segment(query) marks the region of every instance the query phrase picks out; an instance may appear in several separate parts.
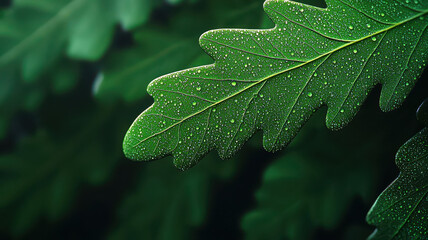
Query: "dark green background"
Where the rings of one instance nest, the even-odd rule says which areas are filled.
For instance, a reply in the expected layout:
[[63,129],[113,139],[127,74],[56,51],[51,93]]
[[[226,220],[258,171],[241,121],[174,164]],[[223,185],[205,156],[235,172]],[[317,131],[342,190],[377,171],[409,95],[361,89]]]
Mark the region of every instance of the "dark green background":
[[[401,145],[422,128],[415,118],[416,109],[427,96],[427,72],[423,75],[408,99],[400,109],[389,113],[382,113],[378,106],[379,87],[374,90],[353,122],[339,132],[328,131],[324,125],[325,109],[320,109],[308,123],[288,148],[276,153],[262,151],[260,134],[256,135],[233,159],[223,161],[213,152],[193,168],[185,172],[175,169],[170,158],[148,163],[131,161],[124,158],[121,149],[123,136],[132,121],[153,102],[145,91],[147,84],[157,76],[185,68],[212,62],[198,46],[198,37],[207,30],[226,27],[247,28],[266,28],[274,26],[263,12],[262,0],[233,0],[157,1],[152,0],[147,21],[126,31],[117,23],[113,25],[111,38],[103,38],[106,50],[93,59],[67,55],[64,47],[49,61],[40,58],[35,61],[42,63],[38,71],[28,73],[22,69],[24,57],[0,66],[0,239],[364,239],[375,229],[365,223],[365,216],[377,197],[399,174],[394,162],[395,153]],[[0,1],[0,44],[15,44],[7,28],[16,26],[6,21],[9,13],[15,11],[14,2]],[[31,24],[39,15],[29,6],[18,15],[17,21]],[[30,55],[44,46],[43,39],[34,43],[23,55]],[[272,180],[271,173],[286,169],[291,175]],[[67,24],[85,24],[79,14],[67,20]],[[56,33],[46,37],[53,43],[63,41]],[[315,2],[323,6],[319,1],[300,1],[308,3]],[[107,8],[111,1],[106,1],[103,6]],[[258,214],[268,209],[269,214]],[[100,86],[100,76],[105,76]]]

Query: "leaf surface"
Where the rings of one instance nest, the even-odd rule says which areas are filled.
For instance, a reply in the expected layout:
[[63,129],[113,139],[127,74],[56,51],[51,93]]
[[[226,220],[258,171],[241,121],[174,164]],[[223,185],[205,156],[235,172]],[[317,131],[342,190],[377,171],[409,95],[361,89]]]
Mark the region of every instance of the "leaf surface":
[[222,158],[230,157],[258,130],[263,130],[263,144],[266,150],[275,151],[287,145],[314,111],[324,105],[328,107],[326,122],[330,129],[339,129],[351,120],[372,88],[379,83],[383,84],[380,105],[383,110],[392,110],[401,104],[412,88],[426,64],[428,48],[427,17],[428,1],[384,0],[380,1],[338,0],[326,1],[328,7],[323,9],[283,0],[269,0],[264,3],[265,10],[275,23],[275,28],[266,30],[250,30],[228,29],[209,31],[200,37],[200,46],[216,60],[215,64],[190,69],[170,74],[154,80],[148,87],[148,92],[155,99],[155,103],[138,117],[126,134],[123,147],[127,157],[137,160],[151,160],[168,155],[173,155],[176,166],[184,169],[193,165],[210,150],[217,149]]
[[[425,239],[428,235],[428,136],[428,128],[425,128],[417,134],[401,147],[397,153],[396,158],[396,164],[400,170],[400,174],[396,180],[380,195],[368,213],[367,218],[368,223],[377,227],[376,231],[368,238],[374,240],[409,239]],[[418,116],[423,116],[428,112],[425,103],[418,112]]]

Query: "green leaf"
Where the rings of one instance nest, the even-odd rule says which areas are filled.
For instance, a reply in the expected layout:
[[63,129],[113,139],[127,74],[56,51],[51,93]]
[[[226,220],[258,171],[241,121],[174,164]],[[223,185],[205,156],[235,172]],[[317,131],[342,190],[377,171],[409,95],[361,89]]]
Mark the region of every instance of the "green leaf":
[[204,154],[213,149],[217,149],[222,159],[231,156],[258,130],[263,130],[263,144],[266,150],[271,151],[280,149],[289,143],[312,113],[322,106],[328,106],[326,123],[329,128],[338,129],[346,125],[355,115],[371,89],[378,83],[383,83],[380,105],[383,110],[392,110],[401,104],[414,85],[426,64],[428,45],[427,25],[428,1],[385,0],[381,1],[335,0],[326,1],[328,8],[322,9],[290,1],[270,0],[265,2],[264,8],[276,24],[275,28],[266,30],[248,30],[226,29],[206,32],[200,39],[200,46],[217,61],[213,64],[177,72],[158,78],[149,85],[148,92],[155,99],[155,103],[138,117],[126,134],[123,146],[126,157],[137,160],[151,160],[168,155],[173,155],[175,165],[183,169],[195,165]]
[[202,225],[206,217],[210,201],[210,195],[209,190],[214,181],[225,180],[233,175],[233,173],[236,168],[236,161],[218,162],[218,159],[214,157],[209,157],[206,162],[188,172],[182,172],[170,166],[167,161],[159,161],[148,166],[140,173],[140,178],[135,189],[127,196],[119,207],[117,225],[110,234],[108,239],[113,240],[118,239],[140,239],[167,240],[171,239],[180,240],[184,240],[191,239],[192,233],[197,227]]
[[67,53],[70,57],[78,59],[95,60],[99,59],[104,53],[110,44],[113,36],[115,24],[114,12],[114,2],[111,0],[108,1],[102,0],[89,1],[85,0],[75,14],[79,14],[77,19],[73,21],[68,20],[67,25],[70,32],[69,43],[67,50]]
[[116,1],[117,7],[117,13],[118,17],[121,21],[122,25],[124,29],[129,30],[134,28],[138,26],[147,21],[149,16],[152,5],[153,0],[123,0],[121,1]]
[[273,240],[288,239],[292,240],[305,239],[317,239],[315,232],[320,229],[327,230],[336,229],[343,220],[348,211],[351,203],[357,199],[361,198],[368,203],[374,193],[376,184],[376,177],[380,169],[378,164],[373,164],[373,158],[378,157],[382,151],[378,146],[386,139],[378,136],[373,132],[372,138],[363,143],[357,148],[349,141],[343,141],[343,139],[350,139],[357,134],[361,134],[356,127],[347,137],[336,138],[326,129],[321,127],[318,120],[323,119],[320,113],[306,126],[281,157],[273,162],[265,171],[260,188],[255,194],[256,206],[244,216],[241,223],[247,240],[257,240],[268,239]]
[[373,240],[408,239],[425,239],[428,235],[428,138],[428,128],[425,128],[401,147],[397,153],[396,158],[396,163],[400,171],[400,175],[378,198],[368,213],[367,218],[368,223],[377,227],[376,231],[368,238]]
[[[118,19],[120,20],[122,27],[126,30],[130,30],[134,29],[142,24],[147,21],[150,15],[152,9],[162,2],[158,0],[115,0],[116,6]],[[179,4],[183,2],[183,0],[175,0],[173,1],[168,1],[169,4],[174,5]],[[193,3],[197,2],[199,0],[190,1]]]
[[116,23],[120,22],[127,31],[146,22],[152,8],[159,5],[161,1],[133,0],[43,0],[39,1],[17,0],[4,16],[0,22],[0,69],[7,68],[12,64],[21,67],[24,79],[31,81],[35,79],[66,51],[69,57],[93,61],[100,58],[111,43]]

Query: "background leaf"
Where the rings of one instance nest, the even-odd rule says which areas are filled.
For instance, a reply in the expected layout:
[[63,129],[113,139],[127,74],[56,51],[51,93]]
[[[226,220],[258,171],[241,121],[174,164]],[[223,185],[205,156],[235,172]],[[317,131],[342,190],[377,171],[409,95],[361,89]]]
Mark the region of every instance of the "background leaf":
[[[220,27],[226,24],[236,27],[249,27],[253,26],[268,27],[272,24],[265,21],[262,25],[260,20],[265,17],[258,8],[263,1],[253,1],[249,4],[245,1],[240,0],[236,1],[224,1],[208,2],[206,6],[196,6],[184,9],[175,15],[175,21],[160,25],[147,26],[134,33],[133,38],[138,45],[132,48],[120,49],[106,57],[103,68],[95,85],[95,96],[102,100],[112,100],[114,95],[127,101],[134,101],[143,97],[148,97],[146,91],[148,83],[154,78],[182,68],[210,64],[210,58],[199,49],[195,48],[196,38],[207,29],[200,26]],[[192,19],[198,19],[197,23]]]
[[[400,175],[379,197],[368,213],[367,218],[368,223],[376,226],[377,230],[371,235],[369,239],[424,239],[428,234],[428,177],[428,130],[426,127],[401,147],[397,153],[396,159],[396,163],[400,170]],[[426,114],[420,112],[427,109],[422,108],[417,114]]]
[[[14,91],[25,91],[20,97],[19,101],[33,102],[33,96],[37,96],[39,103],[44,100],[47,95],[55,91],[58,86],[69,86],[62,90],[71,89],[74,85],[73,75],[78,71],[75,66],[77,62],[71,62],[68,58],[93,61],[100,60],[110,45],[119,22],[127,30],[134,29],[147,21],[152,9],[161,6],[162,2],[157,0],[151,1],[83,0],[43,0],[39,1],[15,0],[10,8],[8,8],[0,21],[0,71],[2,85],[6,85],[4,93],[0,92],[0,106],[2,110],[0,128],[7,128],[13,116],[21,111],[35,111],[39,104],[34,104],[29,108],[24,104],[17,103],[12,106],[7,106],[1,99],[5,99],[8,103],[17,101],[10,94]],[[71,65],[70,70],[57,65],[64,62]],[[0,139],[4,138],[7,132],[4,130],[0,132]],[[49,71],[57,73],[62,76],[52,76]],[[126,14],[126,10],[134,9],[132,13]],[[144,14],[139,10],[144,9]]]

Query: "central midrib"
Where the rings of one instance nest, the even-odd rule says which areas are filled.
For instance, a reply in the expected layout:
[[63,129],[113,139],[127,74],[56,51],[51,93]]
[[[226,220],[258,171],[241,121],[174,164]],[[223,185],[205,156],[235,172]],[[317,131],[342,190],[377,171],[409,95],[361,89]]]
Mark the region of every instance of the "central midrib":
[[184,118],[161,131],[157,133],[151,135],[140,141],[132,147],[135,147],[148,140],[158,135],[163,133],[176,126],[191,118],[204,112],[209,109],[226,101],[244,92],[249,89],[274,77],[293,70],[299,68],[315,61],[321,58],[338,51],[352,45],[365,40],[369,38],[377,35],[381,33],[386,32],[403,24],[407,23],[424,15],[428,13],[428,10],[426,10],[414,16],[403,21],[390,26],[380,31],[371,34],[367,36],[353,41],[345,44],[337,48],[323,54],[306,62],[302,63],[290,68],[270,75],[262,79],[247,86],[231,95],[224,98],[204,108],[199,111]]

